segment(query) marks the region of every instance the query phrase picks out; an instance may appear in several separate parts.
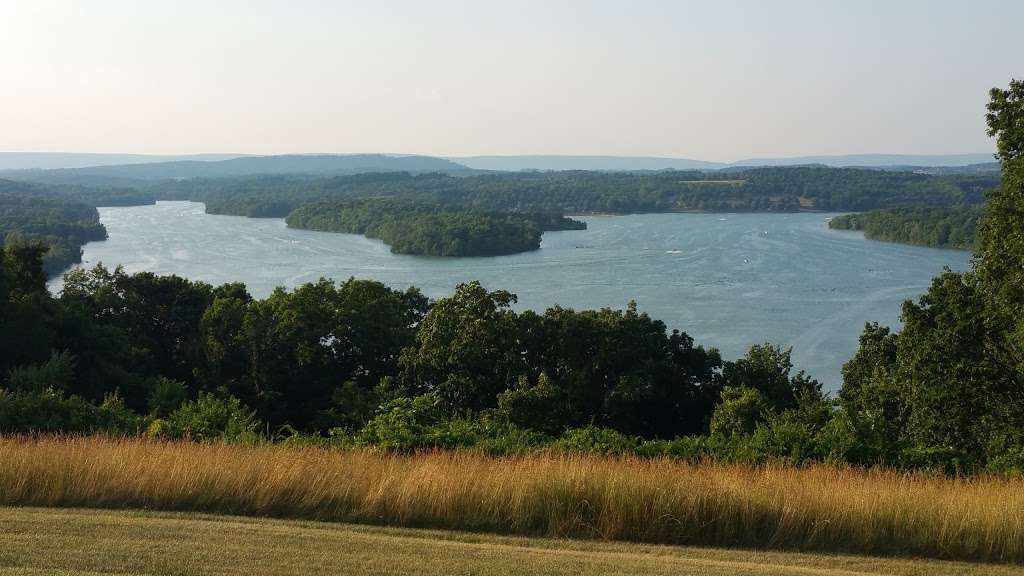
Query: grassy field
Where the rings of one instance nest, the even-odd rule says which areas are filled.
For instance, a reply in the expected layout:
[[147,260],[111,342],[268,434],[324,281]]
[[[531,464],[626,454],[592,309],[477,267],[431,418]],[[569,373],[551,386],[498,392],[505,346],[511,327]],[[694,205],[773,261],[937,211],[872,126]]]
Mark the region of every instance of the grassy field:
[[311,575],[322,574],[391,574],[508,576],[554,574],[619,575],[623,574],[729,576],[853,576],[857,575],[1006,576],[1024,574],[1024,568],[921,560],[883,559],[835,555],[744,551],[492,536],[464,533],[177,513],[24,508],[0,508],[0,574],[168,574],[172,575],[223,574]]
[[675,461],[546,455],[499,459],[464,453],[437,453],[408,456],[271,445],[255,446],[215,445],[93,438],[0,439],[0,505],[17,506],[116,508],[203,512],[522,535],[754,549],[846,552],[873,555],[907,555],[949,559],[1024,562],[1024,481],[981,477],[956,479],[890,472],[828,468],[749,467],[711,464],[693,465]]

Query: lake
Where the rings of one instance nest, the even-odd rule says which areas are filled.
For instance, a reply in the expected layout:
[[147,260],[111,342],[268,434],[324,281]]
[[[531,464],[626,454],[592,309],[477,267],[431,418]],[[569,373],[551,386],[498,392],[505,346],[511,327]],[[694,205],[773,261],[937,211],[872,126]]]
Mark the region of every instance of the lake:
[[[101,220],[109,232],[109,240],[85,245],[84,264],[122,265],[129,272],[145,271],[178,275],[215,284],[243,280],[254,296],[264,297],[276,286],[292,287],[324,276],[340,280],[351,276],[374,279],[399,288],[415,285],[431,298],[448,295],[459,281],[479,280],[490,289],[504,288],[519,295],[518,308],[541,310],[555,304],[576,308],[624,307],[633,299],[641,310],[691,335],[702,345],[718,347],[726,358],[736,358],[752,344],[767,341],[793,348],[794,363],[834,390],[839,386],[841,365],[855,353],[859,334],[867,320],[897,326],[901,302],[920,295],[943,266],[962,271],[969,266],[969,253],[868,241],[860,233],[828,230],[828,214],[662,214],[579,217],[588,223],[588,231],[546,232],[539,251],[509,256],[459,259],[395,255],[381,242],[354,235],[288,229],[283,220],[206,215],[202,203],[162,201],[154,206],[99,208]],[[54,280],[50,289],[58,292],[61,280]]]

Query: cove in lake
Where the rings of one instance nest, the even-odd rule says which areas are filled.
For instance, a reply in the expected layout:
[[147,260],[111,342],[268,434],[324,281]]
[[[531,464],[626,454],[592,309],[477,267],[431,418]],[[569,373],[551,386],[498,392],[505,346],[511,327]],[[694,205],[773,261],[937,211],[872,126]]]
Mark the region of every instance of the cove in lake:
[[[794,363],[835,391],[841,380],[840,367],[854,354],[864,323],[872,320],[896,327],[902,301],[919,296],[944,266],[961,271],[969,266],[970,253],[869,241],[861,233],[828,230],[828,214],[659,214],[579,217],[588,223],[588,230],[544,233],[541,250],[509,256],[478,258],[436,258],[392,254],[384,243],[355,235],[288,229],[283,220],[206,215],[202,203],[162,202],[151,206],[99,208],[109,239],[84,246],[84,265],[124,266],[127,272],[147,271],[178,275],[215,284],[242,280],[255,297],[265,297],[276,286],[291,287],[323,277],[342,280],[351,276],[378,280],[399,289],[414,285],[433,298],[449,295],[457,283],[479,279],[488,289],[507,289],[519,295],[517,308],[542,310],[555,304],[576,308],[624,307],[633,299],[641,310],[694,337],[698,343],[719,348],[727,359],[739,357],[750,345],[766,341],[793,348]],[[51,281],[51,290],[59,291],[61,280]]]

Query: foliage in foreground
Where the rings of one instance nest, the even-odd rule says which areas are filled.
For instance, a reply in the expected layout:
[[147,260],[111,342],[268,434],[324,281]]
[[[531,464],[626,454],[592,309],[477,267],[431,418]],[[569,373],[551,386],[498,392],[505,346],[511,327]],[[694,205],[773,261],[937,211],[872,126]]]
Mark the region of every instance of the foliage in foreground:
[[[951,390],[944,380],[932,388],[940,399],[906,395],[896,383],[876,381],[893,352],[894,335],[879,327],[868,329],[857,357],[846,367],[846,383],[837,402],[824,396],[817,381],[793,371],[789,352],[770,345],[755,346],[742,358],[729,362],[636,310],[576,311],[555,307],[542,314],[511,311],[512,295],[473,284],[461,285],[453,296],[430,304],[415,290],[399,292],[374,282],[352,280],[339,285],[323,281],[253,301],[238,284],[215,288],[177,278],[98,269],[69,275],[63,296],[56,301],[46,293],[38,266],[10,267],[3,339],[10,358],[0,404],[0,432],[92,432],[239,442],[269,440],[374,447],[399,453],[434,448],[480,450],[493,455],[520,454],[538,449],[747,462],[839,462],[959,471],[1024,469],[1024,458],[1009,417],[996,421],[975,417],[1015,409]],[[920,323],[910,314],[905,333],[914,334]],[[18,253],[37,258],[41,250]]]
[[1008,562],[1024,562],[1024,480],[987,477],[963,478],[815,466],[802,469],[775,466],[753,467],[708,463],[694,465],[674,460],[596,457],[552,454],[497,459],[468,453],[437,452],[406,456],[359,450],[344,451],[274,445],[258,446],[71,438],[5,439],[0,440],[0,504],[184,510],[560,537],[591,538],[655,543],[852,552],[876,555],[906,555]]

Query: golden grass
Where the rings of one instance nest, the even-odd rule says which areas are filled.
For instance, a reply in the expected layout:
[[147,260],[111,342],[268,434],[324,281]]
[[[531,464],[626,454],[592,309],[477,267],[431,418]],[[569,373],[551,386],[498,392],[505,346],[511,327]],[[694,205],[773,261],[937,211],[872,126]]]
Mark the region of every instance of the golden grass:
[[397,526],[441,528],[551,537],[592,538],[668,544],[847,552],[1024,563],[1024,480],[983,477],[953,479],[904,473],[830,468],[749,467],[717,464],[694,465],[670,460],[544,455],[497,459],[469,453],[434,453],[409,456],[282,446],[209,445],[95,438],[0,438],[0,504],[23,506],[137,508],[283,517]]
[[444,531],[362,526],[347,524],[164,512],[0,507],[0,576],[36,574],[85,574],[238,575],[262,574],[275,576],[415,574],[425,576],[472,574],[476,576],[577,575],[598,576],[624,575],[777,576],[1022,576],[1024,569],[1018,567],[916,559],[887,559],[845,555],[730,550],[498,536]]

